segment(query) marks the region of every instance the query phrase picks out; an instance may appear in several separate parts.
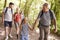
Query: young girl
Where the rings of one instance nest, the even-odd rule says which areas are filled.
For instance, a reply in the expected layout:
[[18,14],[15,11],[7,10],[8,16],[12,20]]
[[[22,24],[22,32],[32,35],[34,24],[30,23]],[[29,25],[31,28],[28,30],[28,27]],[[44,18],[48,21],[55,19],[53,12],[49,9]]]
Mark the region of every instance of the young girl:
[[16,29],[17,34],[17,38],[18,40],[19,28],[21,21],[21,15],[19,11],[19,8],[16,8],[16,11],[14,15],[14,22]]
[[27,22],[27,18],[24,18],[22,21],[20,28],[20,34],[21,32],[20,36],[20,40],[28,40],[29,29],[32,30],[33,30]]

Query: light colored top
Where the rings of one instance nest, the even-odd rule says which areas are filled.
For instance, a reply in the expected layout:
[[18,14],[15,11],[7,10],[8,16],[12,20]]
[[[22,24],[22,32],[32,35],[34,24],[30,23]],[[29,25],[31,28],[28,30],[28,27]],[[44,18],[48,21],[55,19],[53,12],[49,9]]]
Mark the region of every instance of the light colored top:
[[5,14],[6,8],[4,8],[3,12],[5,13],[4,16],[4,21],[12,21],[12,17],[13,13],[11,12],[11,8],[8,8],[6,13]]

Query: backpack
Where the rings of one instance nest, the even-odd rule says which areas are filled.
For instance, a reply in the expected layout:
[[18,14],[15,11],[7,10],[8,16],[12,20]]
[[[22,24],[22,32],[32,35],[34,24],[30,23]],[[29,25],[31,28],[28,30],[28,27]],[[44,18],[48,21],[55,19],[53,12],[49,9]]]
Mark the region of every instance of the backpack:
[[[13,9],[11,7],[11,13],[13,13]],[[6,13],[8,9],[8,8],[7,6],[5,12]]]
[[[49,9],[50,17],[52,21],[53,18],[53,12]],[[40,16],[41,18],[43,14],[43,11],[40,12],[42,12]]]

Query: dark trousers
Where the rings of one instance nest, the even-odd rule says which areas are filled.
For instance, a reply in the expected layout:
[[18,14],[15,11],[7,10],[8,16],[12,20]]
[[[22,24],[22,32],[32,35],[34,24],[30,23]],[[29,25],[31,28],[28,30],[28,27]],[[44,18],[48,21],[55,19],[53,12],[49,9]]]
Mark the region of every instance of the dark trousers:
[[40,28],[39,26],[40,34],[39,40],[48,40],[48,36],[50,32],[50,27],[45,27],[41,26]]

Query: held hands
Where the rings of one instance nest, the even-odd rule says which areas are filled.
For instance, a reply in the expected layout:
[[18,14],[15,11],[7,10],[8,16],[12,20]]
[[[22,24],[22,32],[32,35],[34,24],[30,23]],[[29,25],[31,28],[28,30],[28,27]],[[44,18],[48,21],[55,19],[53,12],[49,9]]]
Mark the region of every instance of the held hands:
[[32,31],[35,29],[31,28],[29,29]]
[[35,22],[32,26],[32,32],[35,28]]
[[29,29],[32,31],[34,30],[34,27]]
[[33,25],[32,32],[35,28]]

